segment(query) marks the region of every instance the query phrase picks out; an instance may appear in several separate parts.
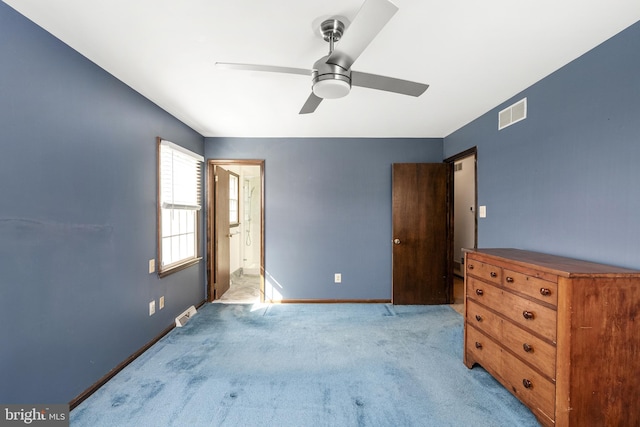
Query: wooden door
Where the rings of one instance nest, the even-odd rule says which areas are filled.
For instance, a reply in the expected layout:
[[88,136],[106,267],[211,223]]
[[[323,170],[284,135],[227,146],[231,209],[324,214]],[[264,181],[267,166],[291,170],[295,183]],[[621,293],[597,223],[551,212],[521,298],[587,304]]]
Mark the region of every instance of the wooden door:
[[230,288],[230,240],[229,197],[229,172],[217,164],[214,168],[215,191],[214,202],[214,210],[215,224],[213,232],[214,236],[214,268],[213,293],[210,293],[210,300],[218,299]]
[[393,230],[392,253],[392,300],[394,304],[446,304],[451,302],[453,290],[451,264],[450,213],[450,196],[451,166],[444,163],[434,164],[428,163],[404,164],[393,164],[392,203],[392,226]]

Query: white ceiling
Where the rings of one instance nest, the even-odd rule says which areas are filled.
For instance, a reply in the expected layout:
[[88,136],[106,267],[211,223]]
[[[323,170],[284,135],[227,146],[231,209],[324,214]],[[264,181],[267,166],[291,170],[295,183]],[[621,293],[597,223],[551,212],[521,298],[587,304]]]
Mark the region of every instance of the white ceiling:
[[346,98],[324,101],[312,115],[297,114],[310,92],[311,80],[306,76],[218,69],[213,65],[218,61],[262,64],[306,68],[328,53],[328,44],[321,39],[317,26],[323,18],[339,15],[352,21],[364,0],[134,0],[3,0],[11,6],[204,136],[283,137],[444,137],[639,20],[640,0],[548,0],[526,1],[504,0],[392,0],[400,9],[353,65],[354,70],[427,83],[431,87],[419,98],[355,87]]

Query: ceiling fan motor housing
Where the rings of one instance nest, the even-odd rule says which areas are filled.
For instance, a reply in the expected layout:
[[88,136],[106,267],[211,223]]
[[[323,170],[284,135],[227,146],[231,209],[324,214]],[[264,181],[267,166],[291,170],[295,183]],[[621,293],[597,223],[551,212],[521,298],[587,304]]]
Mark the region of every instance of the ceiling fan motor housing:
[[351,71],[334,64],[326,63],[328,55],[315,62],[312,73],[312,89],[314,94],[319,97],[325,99],[334,99],[343,97],[349,94],[351,87]]

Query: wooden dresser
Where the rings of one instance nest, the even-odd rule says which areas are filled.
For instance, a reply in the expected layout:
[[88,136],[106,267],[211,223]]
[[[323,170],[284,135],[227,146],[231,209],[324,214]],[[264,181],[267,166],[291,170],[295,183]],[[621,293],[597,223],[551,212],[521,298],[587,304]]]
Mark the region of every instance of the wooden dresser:
[[640,272],[626,269],[516,249],[478,249],[465,252],[465,304],[464,363],[469,368],[478,363],[532,410],[543,426],[640,426]]

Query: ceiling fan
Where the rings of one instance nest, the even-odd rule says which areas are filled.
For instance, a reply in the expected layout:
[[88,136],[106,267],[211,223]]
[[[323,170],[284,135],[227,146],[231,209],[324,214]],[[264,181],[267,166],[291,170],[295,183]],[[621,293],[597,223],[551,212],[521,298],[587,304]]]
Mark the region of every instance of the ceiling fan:
[[[333,99],[343,97],[349,93],[352,86],[369,88],[418,97],[430,86],[425,84],[351,70],[351,66],[360,55],[398,10],[394,4],[386,0],[366,0],[351,24],[345,36],[345,24],[337,18],[329,19],[322,22],[320,30],[323,37],[330,45],[329,54],[315,62],[312,69],[305,69],[264,65],[216,62],[216,66],[221,68],[284,73],[312,76],[312,92],[303,106],[299,114],[306,114],[314,112],[323,99]],[[338,47],[334,44],[342,39]]]

